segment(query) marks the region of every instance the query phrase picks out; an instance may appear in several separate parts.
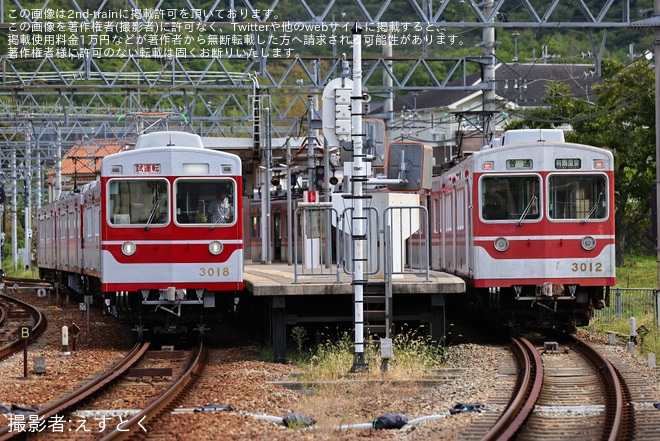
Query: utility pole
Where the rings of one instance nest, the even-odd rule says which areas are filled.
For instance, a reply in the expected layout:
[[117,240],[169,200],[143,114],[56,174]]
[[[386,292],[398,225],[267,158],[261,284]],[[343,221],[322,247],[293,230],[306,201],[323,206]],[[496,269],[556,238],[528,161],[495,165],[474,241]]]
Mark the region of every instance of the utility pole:
[[[656,146],[656,178],[655,182],[656,196],[656,228],[656,234],[658,261],[660,266],[660,175],[660,23],[654,24],[654,38],[653,42],[655,46],[654,48],[655,80],[655,116]],[[654,0],[654,16],[656,20],[660,15],[660,0]],[[660,286],[660,270],[658,276],[658,286]]]
[[[487,85],[487,88],[483,90],[483,117],[482,124],[483,130],[482,145],[486,145],[490,142],[494,134],[493,119],[493,115],[496,110],[495,79],[495,30],[494,26],[490,26],[483,29],[483,51],[484,63],[482,64],[483,72],[483,83]],[[484,4],[484,16],[488,17],[492,15],[494,2],[491,0],[486,0]],[[494,15],[488,21],[492,23],[494,20]]]
[[17,187],[18,183],[17,174],[16,149],[13,149],[11,155],[11,170],[12,190],[11,213],[12,241],[12,261],[14,270],[16,270],[18,261],[17,240],[17,203],[18,199],[17,194]]
[[32,167],[31,160],[32,144],[33,136],[29,133],[26,138],[27,143],[26,148],[26,155],[24,165],[24,249],[24,256],[25,260],[24,265],[24,269],[31,270],[31,246],[32,238],[31,215],[31,205]]

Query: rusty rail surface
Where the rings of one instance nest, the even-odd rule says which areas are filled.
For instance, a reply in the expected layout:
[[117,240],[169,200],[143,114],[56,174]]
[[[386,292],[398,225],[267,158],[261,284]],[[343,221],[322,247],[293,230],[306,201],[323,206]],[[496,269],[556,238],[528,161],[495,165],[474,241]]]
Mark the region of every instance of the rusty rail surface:
[[[18,304],[24,308],[33,319],[32,338],[34,340],[38,339],[45,331],[47,327],[47,322],[46,318],[39,309],[29,304],[9,296],[3,295],[0,294],[0,297],[4,298],[7,302]],[[23,349],[24,343],[20,338],[6,345],[0,347],[0,360],[4,359],[17,352]]]
[[605,391],[606,403],[606,407],[605,411],[606,415],[605,427],[603,431],[603,440],[614,441],[634,440],[634,411],[633,406],[629,406],[629,394],[621,378],[619,373],[614,367],[606,358],[584,341],[574,336],[571,336],[572,340],[571,344],[574,350],[582,355],[594,368],[600,378]]
[[541,390],[544,372],[542,360],[539,353],[527,339],[521,338],[513,338],[513,352],[518,368],[518,379],[515,392],[507,407],[498,420],[482,439],[482,441],[509,440],[519,431],[532,412]]
[[189,384],[199,378],[199,374],[204,368],[206,356],[206,349],[201,342],[196,352],[192,356],[189,364],[185,371],[172,386],[144,409],[133,416],[122,425],[122,431],[117,428],[100,439],[103,441],[109,441],[133,439],[144,437],[148,435],[142,427],[150,420],[154,419],[158,414],[169,406],[175,401],[180,394],[184,392]]
[[1,280],[3,281],[5,290],[12,289],[29,288],[33,288],[37,289],[39,288],[52,289],[53,285],[49,282],[39,279],[33,279],[10,277],[5,277]]
[[0,326],[4,323],[7,317],[7,311],[4,305],[0,305]]
[[[129,368],[142,358],[150,346],[149,342],[137,343],[125,357],[115,365],[97,378],[68,395],[54,402],[43,407],[37,412],[40,421],[45,421],[54,416],[62,413],[79,403],[93,394],[101,390],[120,376],[127,372]],[[10,432],[11,426],[5,426],[0,429],[0,441],[6,440],[20,436],[25,436],[25,432]]]
[[[514,439],[532,413],[542,387],[543,377],[543,363],[539,353],[527,339],[517,338],[513,340],[513,352],[518,368],[518,378],[515,391],[505,410],[498,420],[481,440],[485,441],[498,441]],[[624,441],[634,439],[634,411],[633,406],[629,406],[629,394],[619,373],[607,359],[587,343],[571,335],[571,348],[589,363],[596,374],[602,387],[605,398],[605,416],[602,429],[602,441]]]

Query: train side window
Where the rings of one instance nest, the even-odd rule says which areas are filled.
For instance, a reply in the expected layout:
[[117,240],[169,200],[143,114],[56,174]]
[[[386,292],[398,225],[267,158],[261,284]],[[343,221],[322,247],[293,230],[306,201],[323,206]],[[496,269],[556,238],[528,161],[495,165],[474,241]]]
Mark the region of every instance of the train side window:
[[600,174],[587,175],[583,174],[554,174],[549,177],[548,184],[548,206],[549,218],[557,220],[601,220],[607,218],[607,176]]
[[433,233],[438,235],[439,231],[439,223],[440,219],[439,214],[439,199],[435,197],[432,201],[433,205],[432,214],[433,212],[433,219],[432,223],[433,227]]
[[261,238],[261,217],[259,216],[253,216],[251,219],[251,226],[252,224],[251,233],[251,237],[254,238]]

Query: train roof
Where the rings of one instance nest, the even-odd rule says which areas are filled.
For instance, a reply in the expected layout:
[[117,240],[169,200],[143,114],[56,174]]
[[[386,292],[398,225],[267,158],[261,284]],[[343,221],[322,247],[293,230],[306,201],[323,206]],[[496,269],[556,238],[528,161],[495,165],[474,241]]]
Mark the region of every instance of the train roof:
[[139,135],[134,149],[137,149],[170,146],[192,147],[197,148],[204,148],[201,137],[198,135],[186,132],[176,131],[162,131]]
[[564,132],[560,129],[518,129],[516,130],[510,130],[503,133],[500,138],[496,138],[489,144],[482,147],[482,150],[515,144],[522,143],[558,142],[563,144],[565,141]]
[[146,147],[129,150],[106,156],[101,163],[101,176],[153,176],[224,175],[240,175],[242,171],[242,162],[239,156],[227,152],[212,150],[201,147],[181,145],[154,144],[150,147]]

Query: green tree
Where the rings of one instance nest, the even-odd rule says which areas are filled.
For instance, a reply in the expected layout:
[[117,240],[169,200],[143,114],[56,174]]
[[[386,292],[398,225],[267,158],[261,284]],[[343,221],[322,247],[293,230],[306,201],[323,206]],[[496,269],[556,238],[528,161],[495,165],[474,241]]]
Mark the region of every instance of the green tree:
[[617,250],[618,261],[625,254],[651,252],[655,246],[650,242],[651,208],[651,192],[655,177],[655,75],[652,66],[644,60],[627,65],[607,59],[603,64],[603,81],[594,88],[594,103],[575,98],[567,85],[555,83],[550,84],[545,102],[549,106],[525,112],[522,121],[513,122],[508,128],[525,127],[557,127],[563,124],[570,124],[573,130],[567,134],[567,140],[611,149],[615,157],[615,195]]

